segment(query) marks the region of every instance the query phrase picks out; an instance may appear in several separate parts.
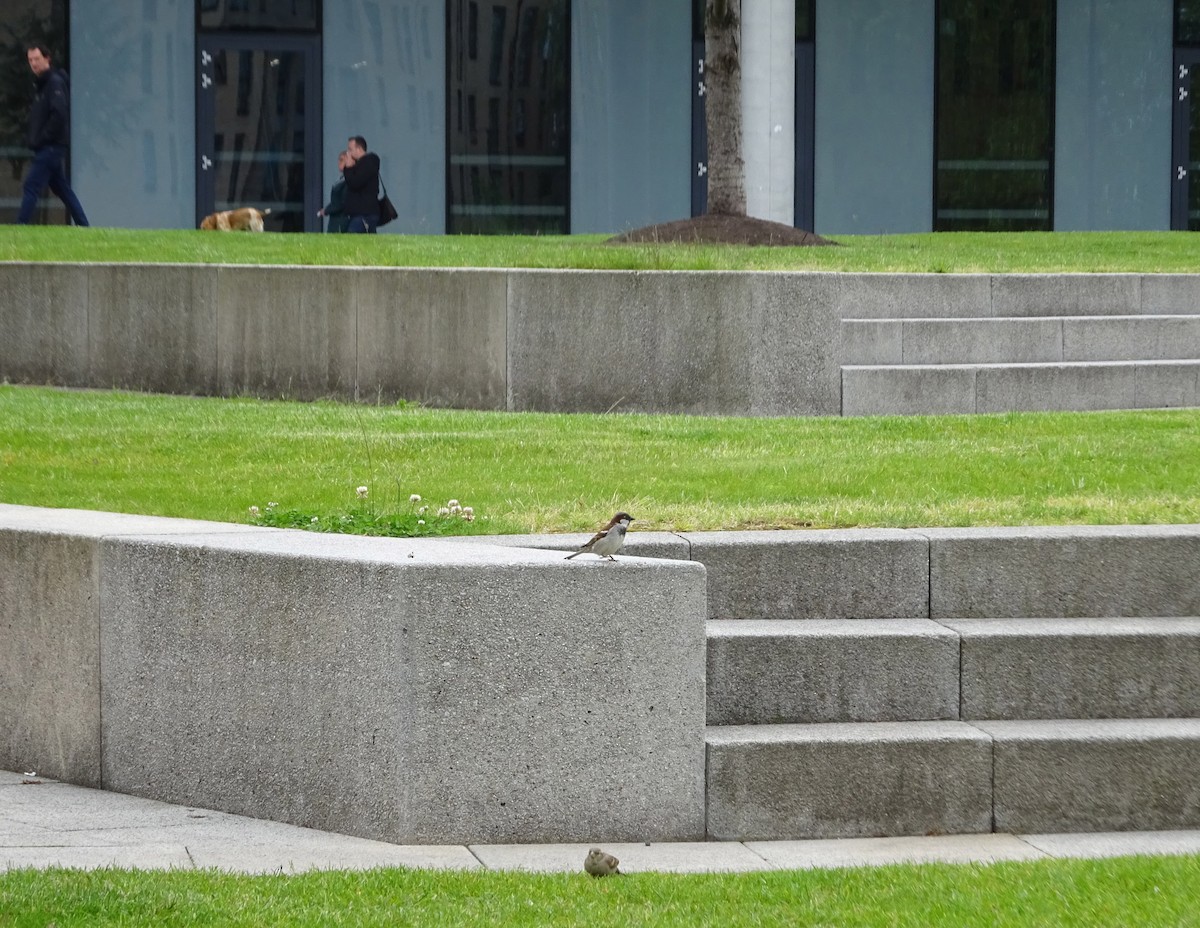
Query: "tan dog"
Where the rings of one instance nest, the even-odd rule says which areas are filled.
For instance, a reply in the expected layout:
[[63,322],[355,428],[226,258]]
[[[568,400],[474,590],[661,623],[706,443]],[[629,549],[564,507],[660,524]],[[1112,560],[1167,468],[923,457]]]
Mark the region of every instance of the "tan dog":
[[242,208],[233,210],[223,211],[210,214],[203,219],[199,226],[200,230],[241,231],[264,232],[263,217],[271,213],[270,209],[260,210],[252,208]]

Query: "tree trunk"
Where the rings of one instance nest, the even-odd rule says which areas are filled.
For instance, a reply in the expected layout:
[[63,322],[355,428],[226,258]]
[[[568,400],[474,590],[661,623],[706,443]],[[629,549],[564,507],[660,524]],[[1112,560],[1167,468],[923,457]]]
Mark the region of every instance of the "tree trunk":
[[741,27],[741,0],[705,0],[705,106],[708,149],[708,190],[707,213],[746,216],[745,170],[742,143],[742,111],[740,55]]

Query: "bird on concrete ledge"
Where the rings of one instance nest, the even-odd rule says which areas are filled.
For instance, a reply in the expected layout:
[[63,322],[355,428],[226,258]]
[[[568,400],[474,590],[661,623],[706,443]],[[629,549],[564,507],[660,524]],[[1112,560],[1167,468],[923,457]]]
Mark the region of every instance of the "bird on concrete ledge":
[[585,872],[594,877],[601,877],[611,875],[621,875],[618,858],[597,848],[592,848],[585,859],[584,866]]
[[606,526],[597,533],[576,551],[564,559],[570,559],[585,552],[592,553],[610,560],[615,560],[614,556],[624,544],[627,528],[634,518],[623,511],[615,514]]

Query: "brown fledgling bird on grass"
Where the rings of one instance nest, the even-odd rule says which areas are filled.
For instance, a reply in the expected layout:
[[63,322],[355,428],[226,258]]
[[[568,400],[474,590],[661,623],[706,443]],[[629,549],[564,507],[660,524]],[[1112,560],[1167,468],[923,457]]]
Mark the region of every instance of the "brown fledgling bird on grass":
[[619,862],[618,858],[597,848],[592,848],[585,859],[584,866],[585,872],[594,877],[601,877],[611,875],[620,875],[621,873],[618,868]]
[[615,514],[606,526],[597,533],[576,551],[564,559],[570,559],[582,553],[592,553],[612,560],[616,559],[612,556],[620,550],[624,543],[626,531],[629,525],[633,521],[633,517],[622,511]]

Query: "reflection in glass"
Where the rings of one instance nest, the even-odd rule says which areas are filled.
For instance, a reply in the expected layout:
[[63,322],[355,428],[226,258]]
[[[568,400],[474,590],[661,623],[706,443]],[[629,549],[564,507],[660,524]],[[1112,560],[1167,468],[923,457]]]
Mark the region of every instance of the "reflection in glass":
[[[50,50],[53,67],[69,70],[67,39],[67,0],[6,0],[0,7],[0,163],[0,223],[15,223],[21,200],[23,180],[32,154],[27,146],[28,117],[34,94],[34,79],[27,62],[27,44],[43,44]],[[58,199],[47,192],[34,215],[33,223],[67,223],[67,212]]]
[[936,125],[935,230],[1048,230],[1052,228],[1053,50],[1054,0],[938,0]]
[[1175,44],[1180,45],[1200,45],[1200,0],[1175,0]]
[[305,183],[304,53],[299,51],[218,49],[213,56],[214,92],[214,131],[215,211],[251,206],[271,210],[265,226],[272,231],[305,231],[304,193]]
[[320,27],[320,0],[198,0],[198,23],[201,31],[309,32],[317,32]]
[[493,234],[566,234],[569,230],[569,101],[568,0],[502,0],[481,4],[464,0],[450,0],[448,7],[448,99],[455,112],[448,114],[448,231],[452,233]]

